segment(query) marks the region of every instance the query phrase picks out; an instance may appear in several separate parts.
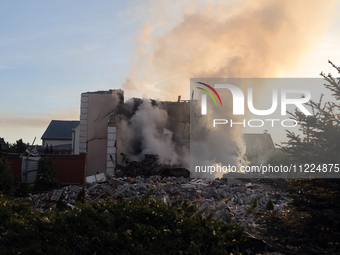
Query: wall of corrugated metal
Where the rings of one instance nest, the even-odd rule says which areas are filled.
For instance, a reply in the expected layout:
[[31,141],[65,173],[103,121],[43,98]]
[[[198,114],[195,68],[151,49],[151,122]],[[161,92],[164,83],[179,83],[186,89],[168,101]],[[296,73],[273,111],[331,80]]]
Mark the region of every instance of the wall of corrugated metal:
[[21,169],[22,175],[22,180],[23,182],[34,183],[36,178],[38,167],[38,162],[40,158],[41,157],[23,157],[22,160],[22,165]]

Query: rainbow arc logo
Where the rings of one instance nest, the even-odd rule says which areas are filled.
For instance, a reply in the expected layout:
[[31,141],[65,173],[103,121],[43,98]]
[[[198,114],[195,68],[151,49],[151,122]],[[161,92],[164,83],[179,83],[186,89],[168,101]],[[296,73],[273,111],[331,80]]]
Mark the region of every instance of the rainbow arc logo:
[[[222,102],[220,97],[216,90],[211,86],[207,84],[200,82],[195,82],[197,83],[207,87],[208,88],[213,92],[214,92],[214,93],[217,97],[218,98],[221,105],[222,107]],[[217,105],[216,101],[214,97],[210,91],[206,89],[199,87],[197,87],[197,88],[202,90],[208,94],[213,100],[215,104],[216,105]]]

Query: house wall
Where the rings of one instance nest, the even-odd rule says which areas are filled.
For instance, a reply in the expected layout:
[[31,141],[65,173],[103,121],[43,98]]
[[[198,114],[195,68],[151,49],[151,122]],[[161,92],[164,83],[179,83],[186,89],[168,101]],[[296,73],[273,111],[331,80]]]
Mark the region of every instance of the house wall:
[[243,138],[246,146],[246,151],[245,155],[246,155],[248,162],[249,160],[252,165],[255,165],[266,164],[268,160],[275,152],[275,147],[270,134],[266,133],[260,134],[262,133],[255,133],[251,134],[243,134]]
[[80,131],[79,136],[79,151],[82,152],[86,152],[87,150],[87,142],[86,144],[87,138],[87,125],[88,107],[88,103],[89,93],[82,93],[81,96],[80,116],[80,122],[79,127]]
[[117,129],[115,123],[110,123],[109,122],[107,134],[108,132],[107,146],[106,171],[106,172],[110,173],[115,174],[116,166],[116,155],[117,151],[116,146],[116,135]]
[[78,155],[80,152],[79,147],[80,131],[80,125],[76,126],[78,127],[73,128],[72,133],[72,154],[74,154]]
[[49,147],[51,145],[53,146],[57,145],[72,144],[72,140],[52,140],[44,139],[43,142],[42,146],[45,147],[47,143]]
[[99,173],[107,172],[108,162],[107,158],[108,148],[108,123],[111,114],[113,114],[119,102],[123,101],[124,99],[122,90],[111,90],[107,91],[102,91],[82,93],[81,98],[80,132],[79,145],[79,152],[86,151],[87,153],[87,176]]

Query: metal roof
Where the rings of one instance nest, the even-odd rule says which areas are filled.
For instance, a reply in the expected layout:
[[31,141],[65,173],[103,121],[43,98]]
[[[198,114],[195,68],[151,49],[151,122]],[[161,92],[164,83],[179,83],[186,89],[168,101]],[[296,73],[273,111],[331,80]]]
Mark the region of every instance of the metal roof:
[[72,140],[72,129],[79,125],[80,121],[66,121],[56,120],[52,120],[41,138],[42,139],[71,140]]

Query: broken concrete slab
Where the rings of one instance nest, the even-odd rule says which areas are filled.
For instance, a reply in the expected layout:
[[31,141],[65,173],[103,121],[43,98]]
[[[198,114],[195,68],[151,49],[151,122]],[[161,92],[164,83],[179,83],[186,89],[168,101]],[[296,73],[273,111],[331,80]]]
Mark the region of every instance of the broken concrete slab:
[[88,176],[86,178],[86,183],[92,183],[96,182],[98,183],[107,181],[106,180],[106,178],[105,173],[100,173],[100,174]]
[[51,196],[50,200],[53,201],[58,201],[60,197],[63,192],[62,190],[54,190],[51,195]]

